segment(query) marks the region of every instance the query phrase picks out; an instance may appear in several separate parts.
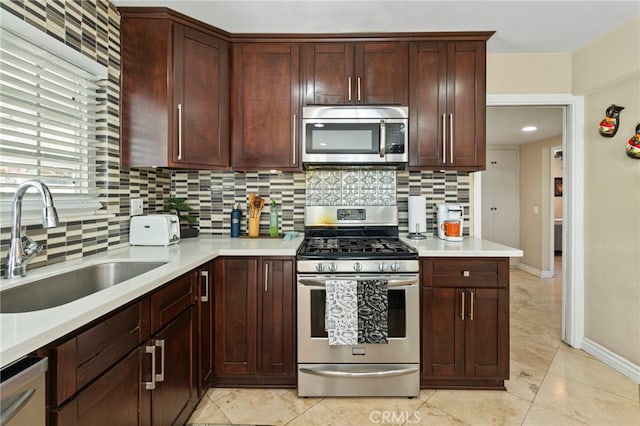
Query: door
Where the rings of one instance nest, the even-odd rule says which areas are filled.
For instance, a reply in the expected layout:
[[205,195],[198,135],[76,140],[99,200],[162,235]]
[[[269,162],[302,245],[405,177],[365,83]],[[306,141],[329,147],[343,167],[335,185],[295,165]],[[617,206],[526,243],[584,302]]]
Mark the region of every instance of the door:
[[422,377],[452,377],[464,375],[465,325],[461,318],[462,302],[462,290],[453,288],[422,288],[421,292],[422,302]]
[[194,368],[193,321],[192,322],[193,309],[189,308],[158,333],[153,339],[156,349],[156,386],[152,393],[152,425],[165,425],[177,423],[183,424],[189,415],[195,401],[193,378],[192,372]]
[[215,263],[215,372],[215,376],[244,375],[251,375],[256,373],[257,367],[257,355],[256,351],[257,339],[257,286],[259,266],[259,259],[254,257],[216,259]]
[[118,425],[150,425],[149,399],[152,391],[146,391],[140,383],[144,376],[142,371],[144,350],[142,348],[138,348],[116,364],[102,376],[79,393],[74,398],[57,410],[52,412],[50,419],[52,425],[71,426],[93,425],[98,426],[113,426],[116,418]]
[[479,377],[493,377],[503,379],[508,378],[509,337],[508,294],[506,289],[477,289],[465,289],[467,297],[466,326],[465,375]]
[[181,25],[174,24],[174,100],[176,119],[173,158],[175,163],[212,166],[212,168],[225,168],[229,166],[228,117],[228,74],[227,70],[228,58],[228,44],[209,35]]
[[299,46],[294,44],[258,43],[234,44],[232,98],[231,102],[233,115],[232,138],[233,153],[232,166],[233,170],[261,170],[265,169],[298,170],[300,105],[299,100]]
[[519,247],[518,228],[518,185],[517,150],[488,150],[487,155],[488,159],[487,170],[482,173],[482,237],[511,247]]
[[259,311],[261,336],[259,356],[259,372],[266,376],[295,377],[295,301],[294,297],[295,265],[294,259],[277,259],[263,258],[262,267],[262,284],[260,288],[260,307]]

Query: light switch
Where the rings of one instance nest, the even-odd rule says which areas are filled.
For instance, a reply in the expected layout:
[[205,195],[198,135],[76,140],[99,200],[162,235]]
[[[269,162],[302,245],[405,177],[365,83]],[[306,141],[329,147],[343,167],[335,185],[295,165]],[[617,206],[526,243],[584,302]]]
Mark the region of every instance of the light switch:
[[135,216],[144,214],[143,213],[143,202],[142,198],[131,198],[130,201],[130,216]]

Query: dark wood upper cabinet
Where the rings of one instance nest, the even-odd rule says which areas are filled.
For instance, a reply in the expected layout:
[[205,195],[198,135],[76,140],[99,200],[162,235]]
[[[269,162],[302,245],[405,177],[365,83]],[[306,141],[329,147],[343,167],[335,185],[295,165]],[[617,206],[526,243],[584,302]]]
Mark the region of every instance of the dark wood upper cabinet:
[[232,62],[233,67],[231,97],[232,125],[231,135],[232,147],[232,170],[245,171],[270,169],[285,170],[300,170],[299,155],[299,144],[300,98],[299,94],[300,70],[299,45],[287,43],[238,43],[233,45]]
[[414,42],[410,44],[410,69],[409,73],[410,87],[410,151],[409,168],[417,170],[431,169],[476,171],[486,169],[485,115],[486,111],[486,41]]
[[308,44],[304,46],[304,59],[305,89],[304,100],[306,105],[365,105],[369,104],[382,105],[408,105],[408,46],[406,42],[393,41],[388,42],[339,43],[337,42]]
[[121,65],[121,164],[126,167],[143,167],[150,166],[197,169],[225,169],[229,168],[228,105],[229,43],[213,33],[187,22],[180,21],[170,13],[146,13],[138,8],[119,8],[122,17],[120,28],[122,44]]

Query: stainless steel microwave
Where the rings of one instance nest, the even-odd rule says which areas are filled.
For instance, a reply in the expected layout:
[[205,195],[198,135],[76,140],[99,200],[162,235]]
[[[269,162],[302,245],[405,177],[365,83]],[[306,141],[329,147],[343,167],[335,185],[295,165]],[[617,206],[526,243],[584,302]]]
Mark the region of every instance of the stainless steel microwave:
[[388,165],[405,166],[408,161],[408,107],[379,106],[311,106],[303,108],[302,129],[302,161],[305,166]]

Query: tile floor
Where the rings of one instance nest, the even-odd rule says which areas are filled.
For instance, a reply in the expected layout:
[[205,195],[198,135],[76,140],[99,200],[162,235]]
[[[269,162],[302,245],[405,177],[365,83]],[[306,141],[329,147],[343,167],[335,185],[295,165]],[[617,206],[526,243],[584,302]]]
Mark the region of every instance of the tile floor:
[[560,341],[561,309],[561,277],[541,279],[519,270],[511,269],[511,379],[506,382],[507,391],[469,391],[423,390],[418,398],[298,398],[294,389],[211,389],[203,399],[189,420],[189,425],[195,426],[239,424],[250,425],[366,425],[370,424],[443,425],[537,425],[547,426],[586,424],[608,426],[640,425],[640,386],[583,351],[572,349]]

